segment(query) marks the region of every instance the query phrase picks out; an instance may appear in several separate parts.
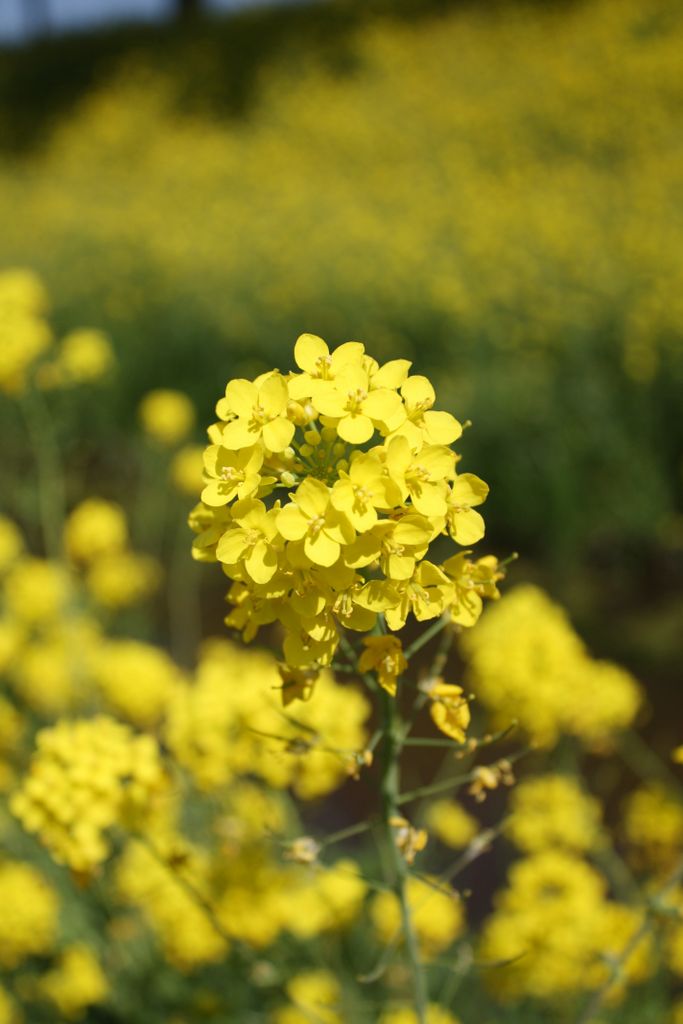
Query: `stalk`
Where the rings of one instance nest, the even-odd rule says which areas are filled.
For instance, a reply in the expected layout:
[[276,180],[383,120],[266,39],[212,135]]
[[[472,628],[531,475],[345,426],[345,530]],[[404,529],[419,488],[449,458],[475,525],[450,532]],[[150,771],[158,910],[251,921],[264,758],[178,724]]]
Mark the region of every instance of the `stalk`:
[[52,559],[59,559],[62,549],[62,533],[65,516],[65,490],[63,469],[54,427],[48,406],[41,392],[35,388],[22,396],[21,407],[34,458],[37,473],[39,514],[45,552]]
[[419,1024],[426,1024],[427,998],[425,979],[420,960],[418,946],[407,896],[407,885],[408,871],[406,863],[396,844],[391,819],[397,815],[400,791],[400,775],[399,762],[402,746],[402,724],[394,698],[383,692],[384,729],[381,783],[382,819],[393,878],[392,885],[400,904],[403,935],[407,960],[411,971],[413,991],[414,1007]]

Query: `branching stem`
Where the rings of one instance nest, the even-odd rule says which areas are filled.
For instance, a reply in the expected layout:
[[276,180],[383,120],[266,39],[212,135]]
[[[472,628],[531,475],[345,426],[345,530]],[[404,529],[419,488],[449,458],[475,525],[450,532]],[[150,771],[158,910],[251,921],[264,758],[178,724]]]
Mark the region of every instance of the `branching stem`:
[[394,698],[382,693],[384,716],[384,734],[382,756],[381,792],[382,802],[382,818],[393,878],[393,887],[400,904],[402,925],[406,954],[411,970],[413,989],[414,1007],[419,1024],[426,1024],[427,1002],[427,991],[406,889],[408,874],[407,864],[396,844],[392,819],[398,814],[400,778],[399,762],[401,753],[403,728]]

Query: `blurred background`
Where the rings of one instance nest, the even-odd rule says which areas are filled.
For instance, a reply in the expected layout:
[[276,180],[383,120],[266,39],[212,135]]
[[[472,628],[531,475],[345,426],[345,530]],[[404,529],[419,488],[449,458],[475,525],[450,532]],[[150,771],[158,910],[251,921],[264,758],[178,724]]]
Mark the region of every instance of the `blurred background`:
[[[203,425],[229,377],[289,366],[292,342],[302,330],[321,334],[332,344],[362,338],[379,359],[402,355],[437,381],[441,406],[474,423],[462,442],[463,469],[474,469],[492,485],[487,515],[489,549],[523,556],[514,573],[537,580],[567,605],[595,653],[618,658],[645,681],[654,702],[671,703],[683,616],[683,464],[683,135],[681,131],[683,10],[674,0],[617,0],[475,3],[422,0],[251,5],[227,15],[218,4],[151,0],[5,0],[0,20],[0,265],[30,267],[42,276],[53,299],[56,328],[90,325],[110,334],[119,360],[114,396],[62,416],[63,442],[78,454],[82,491],[113,495],[134,484],[134,410],[148,388],[181,387],[196,401]],[[5,513],[26,519],[18,480],[27,455],[13,410],[3,408],[1,486]]]

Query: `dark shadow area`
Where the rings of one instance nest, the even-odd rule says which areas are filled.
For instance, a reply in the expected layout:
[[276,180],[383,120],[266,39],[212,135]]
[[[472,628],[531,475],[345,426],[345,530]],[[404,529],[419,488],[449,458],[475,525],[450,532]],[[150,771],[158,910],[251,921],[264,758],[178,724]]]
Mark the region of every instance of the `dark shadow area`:
[[[255,98],[258,73],[272,61],[285,58],[294,67],[313,62],[324,65],[333,75],[349,75],[359,66],[355,38],[372,20],[379,18],[411,23],[438,18],[457,7],[482,7],[474,0],[338,0],[239,12],[222,16],[206,14],[159,25],[138,25],[101,29],[39,40],[22,47],[0,50],[0,150],[22,152],[41,146],[52,124],[65,117],[86,93],[111,76],[129,57],[136,57],[146,68],[174,76],[178,109],[193,113],[210,113],[212,117],[233,118],[247,116]],[[499,0],[488,5],[487,16],[510,5],[520,6],[519,0]],[[531,0],[531,6],[548,7],[548,0]],[[578,0],[555,0],[555,4],[572,5]]]

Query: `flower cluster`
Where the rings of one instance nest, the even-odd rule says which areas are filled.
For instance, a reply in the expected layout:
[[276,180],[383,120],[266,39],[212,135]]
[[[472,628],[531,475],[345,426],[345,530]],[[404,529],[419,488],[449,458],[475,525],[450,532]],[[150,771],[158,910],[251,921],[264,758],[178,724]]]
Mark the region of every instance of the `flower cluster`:
[[23,392],[32,365],[52,344],[52,333],[44,317],[47,305],[47,296],[39,279],[28,270],[6,270],[0,276],[0,392],[15,394]]
[[355,687],[338,685],[328,671],[321,672],[315,701],[301,705],[293,719],[279,706],[278,691],[283,683],[274,657],[262,652],[246,652],[227,642],[216,641],[204,646],[194,682],[177,686],[168,702],[164,738],[175,760],[189,771],[199,788],[208,792],[219,790],[238,775],[254,774],[276,788],[291,787],[300,798],[309,799],[329,793],[359,767],[367,738],[364,724],[371,710],[366,699]]
[[470,683],[477,696],[492,711],[494,722],[504,728],[514,719],[542,746],[551,747],[562,733],[578,736],[590,749],[598,750],[608,746],[613,735],[632,724],[641,703],[640,687],[627,671],[613,663],[593,659],[569,621],[567,614],[536,586],[519,585],[484,616],[475,630],[463,635],[461,642],[470,667]]
[[42,874],[29,864],[4,859],[0,864],[0,899],[3,910],[0,919],[0,967],[6,970],[13,968],[28,958],[50,952],[57,940],[58,913],[59,907],[56,894]]
[[[607,885],[597,870],[573,853],[546,847],[518,861],[510,869],[507,887],[497,895],[494,914],[486,921],[482,933],[479,954],[482,960],[495,966],[488,976],[491,986],[502,1000],[513,1000],[525,997],[552,1001],[601,986],[609,975],[609,960],[621,954],[643,921],[643,910],[607,899]],[[622,981],[634,983],[647,976],[650,969],[649,943],[643,942],[632,953],[623,967]]]
[[38,984],[38,994],[50,1001],[57,1009],[62,1017],[68,1020],[81,1018],[89,1008],[103,1001],[109,993],[108,983],[101,966],[90,947],[81,942],[65,948],[59,959],[58,963],[41,978]]
[[432,543],[444,534],[461,547],[481,539],[485,527],[476,507],[484,501],[488,487],[473,474],[455,472],[458,458],[450,446],[463,432],[460,424],[450,413],[434,410],[435,392],[426,377],[409,375],[410,362],[398,358],[380,367],[359,342],[348,342],[330,352],[323,339],[302,334],[293,349],[299,373],[268,372],[251,381],[232,379],[217,406],[218,421],[209,430],[210,443],[205,456],[207,482],[190,522],[198,535],[193,549],[198,559],[218,560],[233,583],[229,596],[233,609],[226,621],[250,639],[261,625],[279,621],[285,626],[284,657],[289,668],[302,670],[330,664],[338,647],[340,627],[368,633],[382,613],[390,630],[401,630],[411,613],[420,622],[448,613],[454,622],[471,626],[480,614],[483,596],[496,596],[497,564],[493,558],[472,562],[464,551],[438,563],[428,558]]
[[0,391],[15,396],[21,395],[32,381],[39,387],[47,390],[91,382],[101,377],[113,366],[115,359],[109,340],[101,331],[89,328],[78,329],[65,336],[57,348],[53,343],[53,333],[46,318],[49,303],[47,293],[40,279],[31,271],[17,268],[3,271],[0,275]]
[[541,849],[563,849],[581,853],[593,849],[600,842],[600,823],[601,811],[599,802],[593,797],[584,792],[576,778],[568,775],[541,775],[523,780],[512,792],[510,804],[510,816],[506,831],[516,846],[525,851],[531,852]]
[[71,561],[83,571],[85,586],[93,600],[104,608],[115,611],[143,600],[157,589],[161,576],[161,569],[156,560],[148,555],[136,552],[129,547],[128,524],[124,509],[117,504],[100,498],[91,497],[78,504],[68,516],[64,530],[64,546]]
[[166,790],[166,781],[156,744],[151,736],[136,736],[128,727],[105,716],[71,722],[64,719],[54,727],[42,730],[36,738],[37,748],[21,788],[12,796],[11,809],[27,831],[37,834],[56,860],[83,874],[91,872],[108,856],[109,848],[108,831],[116,825],[135,825],[148,813],[156,795]]

